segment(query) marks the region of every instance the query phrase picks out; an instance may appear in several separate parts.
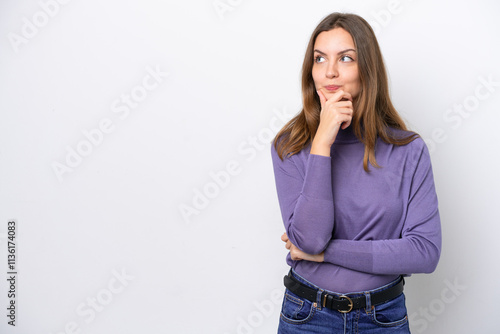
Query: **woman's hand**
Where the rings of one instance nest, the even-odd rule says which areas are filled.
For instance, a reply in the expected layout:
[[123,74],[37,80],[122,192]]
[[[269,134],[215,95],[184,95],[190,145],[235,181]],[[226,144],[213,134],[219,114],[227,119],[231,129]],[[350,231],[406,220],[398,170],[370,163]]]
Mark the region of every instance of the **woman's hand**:
[[314,255],[305,253],[299,249],[294,245],[291,243],[286,233],[285,233],[281,236],[281,240],[285,242],[286,246],[284,247],[290,251],[291,259],[296,261],[301,260],[305,260],[315,262],[324,262],[324,251],[323,253]]
[[344,129],[348,127],[351,123],[353,112],[352,98],[350,94],[342,90],[337,91],[328,101],[322,91],[318,90],[317,92],[320,99],[321,105],[320,122],[315,136],[313,140],[310,153],[325,156],[330,156],[330,149],[335,140],[340,128]]

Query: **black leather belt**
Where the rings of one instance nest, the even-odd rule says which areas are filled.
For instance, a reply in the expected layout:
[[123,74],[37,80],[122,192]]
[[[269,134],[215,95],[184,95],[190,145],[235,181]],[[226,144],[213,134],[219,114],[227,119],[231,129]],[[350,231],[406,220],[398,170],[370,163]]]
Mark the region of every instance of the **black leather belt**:
[[[321,295],[321,302],[322,306],[331,309],[344,313],[348,313],[354,309],[358,309],[366,307],[366,296],[354,297],[349,297],[349,295],[331,295],[324,291]],[[318,289],[310,287],[297,280],[290,272],[284,279],[285,287],[298,296],[306,299],[312,302],[316,302],[317,300]],[[403,292],[404,286],[404,279],[401,275],[399,282],[393,286],[379,292],[371,293],[370,295],[371,305],[379,305],[395,298]]]

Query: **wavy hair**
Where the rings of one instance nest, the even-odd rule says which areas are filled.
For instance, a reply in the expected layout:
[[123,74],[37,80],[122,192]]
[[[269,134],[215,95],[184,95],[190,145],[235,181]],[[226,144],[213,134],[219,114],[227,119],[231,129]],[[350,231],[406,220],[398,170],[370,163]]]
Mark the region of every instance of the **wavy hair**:
[[360,92],[353,104],[354,112],[351,125],[356,136],[365,146],[363,162],[364,170],[368,172],[368,163],[375,167],[380,167],[377,163],[375,156],[375,145],[378,136],[385,142],[399,146],[408,144],[419,135],[411,131],[407,137],[399,137],[390,132],[389,128],[407,131],[407,127],[391,102],[386,71],[382,55],[375,34],[366,20],[356,14],[332,13],[323,19],[313,32],[308,44],[302,67],[302,93],[303,105],[302,110],[281,129],[273,140],[277,153],[282,160],[287,156],[291,156],[298,153],[313,140],[319,124],[321,107],[320,100],[316,90],[312,75],[314,56],[314,46],[317,36],[322,32],[331,30],[335,28],[343,28],[352,36],[355,46],[358,59],[358,68],[361,86]]

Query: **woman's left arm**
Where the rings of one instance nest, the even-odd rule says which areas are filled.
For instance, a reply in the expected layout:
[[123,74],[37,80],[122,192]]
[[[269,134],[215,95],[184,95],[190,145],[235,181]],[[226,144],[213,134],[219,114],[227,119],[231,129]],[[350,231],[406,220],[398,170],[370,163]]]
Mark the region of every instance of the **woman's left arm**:
[[[441,250],[441,228],[438,205],[429,153],[424,147],[413,176],[412,181],[408,207],[400,239],[378,240],[348,240],[332,239],[325,251],[323,261],[350,269],[367,273],[384,275],[395,274],[429,273],[434,271],[438,263]],[[300,257],[307,257],[307,255],[296,254]],[[315,258],[315,262],[319,262],[320,258]]]

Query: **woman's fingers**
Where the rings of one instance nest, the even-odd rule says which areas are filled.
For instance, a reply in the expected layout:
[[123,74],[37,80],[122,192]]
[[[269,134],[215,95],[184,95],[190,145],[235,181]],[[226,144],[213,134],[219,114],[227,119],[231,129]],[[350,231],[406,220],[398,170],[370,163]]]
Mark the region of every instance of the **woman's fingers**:
[[286,243],[285,245],[286,249],[290,250],[290,249],[292,246],[292,244],[289,239],[286,233],[285,233],[281,236],[281,240]]
[[[322,109],[321,114],[320,123],[323,121],[330,124],[328,127],[332,126],[333,128],[342,127],[343,130],[348,127],[351,123],[353,111],[352,97],[350,93],[341,90],[334,94],[331,98],[325,101],[322,105]],[[325,95],[319,90],[320,98],[322,101]]]
[[318,89],[317,91],[321,104],[320,120],[318,128],[313,141],[310,153],[313,154],[326,156],[330,156],[331,152],[331,145],[333,144],[340,129],[345,129],[351,125],[353,110],[352,96],[350,93],[340,90],[336,92],[327,99],[325,93]]
[[348,127],[350,126],[352,118],[349,118],[349,119],[342,123],[341,128],[343,130],[344,130]]
[[298,256],[300,251],[294,246],[292,247],[291,247],[290,251],[290,255],[292,260],[299,260],[299,256]]
[[319,255],[313,255],[307,254],[302,251],[299,249],[294,245],[292,243],[289,239],[286,233],[283,233],[283,234],[280,239],[286,243],[285,245],[286,249],[290,251],[290,255],[292,260],[298,261],[302,260],[306,260],[318,262],[324,262],[323,253]]
[[350,93],[346,92],[343,91],[342,97],[341,97],[340,101],[351,101],[352,103],[352,95]]
[[293,244],[293,246],[290,250],[291,259],[297,261],[302,260],[304,259],[306,254],[299,249],[295,246]]
[[341,129],[345,129],[349,126],[350,126],[352,119],[352,109],[347,109],[343,111],[341,111],[342,115],[339,115],[339,120],[341,123]]
[[317,93],[320,99],[321,109],[323,109],[325,104],[327,101],[327,100],[324,94],[319,90],[317,90]]
[[333,103],[341,101],[351,101],[352,103],[352,95],[344,90],[340,90],[336,92],[328,99],[327,99],[325,95],[321,89],[316,91],[320,99],[322,109],[324,107],[325,102]]

